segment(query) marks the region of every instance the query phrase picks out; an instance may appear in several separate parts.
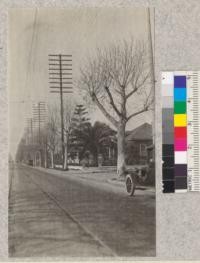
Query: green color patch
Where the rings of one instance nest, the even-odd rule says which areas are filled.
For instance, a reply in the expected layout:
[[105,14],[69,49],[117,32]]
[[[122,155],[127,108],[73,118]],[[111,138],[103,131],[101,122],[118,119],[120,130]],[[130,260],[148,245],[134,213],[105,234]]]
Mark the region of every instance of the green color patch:
[[186,112],[186,101],[182,102],[175,102],[174,105],[174,113],[179,114],[187,113]]

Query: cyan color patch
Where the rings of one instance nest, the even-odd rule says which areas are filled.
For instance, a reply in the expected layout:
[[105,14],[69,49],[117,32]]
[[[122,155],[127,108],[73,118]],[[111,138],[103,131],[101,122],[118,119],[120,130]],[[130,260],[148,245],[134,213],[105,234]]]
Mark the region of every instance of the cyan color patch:
[[174,76],[174,87],[177,88],[186,88],[186,76]]
[[186,101],[186,88],[174,88],[174,101]]

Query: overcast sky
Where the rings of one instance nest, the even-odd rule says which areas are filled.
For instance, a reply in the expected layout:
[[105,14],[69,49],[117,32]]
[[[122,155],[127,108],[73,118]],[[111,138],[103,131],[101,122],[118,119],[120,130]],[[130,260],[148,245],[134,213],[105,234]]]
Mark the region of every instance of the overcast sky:
[[[12,9],[9,14],[9,108],[10,142],[10,152],[14,155],[24,130],[26,118],[31,115],[32,106],[32,102],[58,100],[57,95],[49,93],[48,54],[72,54],[73,58],[73,78],[76,79],[81,65],[86,56],[93,53],[97,47],[105,47],[116,41],[130,38],[130,36],[147,41],[149,26],[148,28],[147,9],[141,8],[134,9],[130,8],[113,8],[69,9],[34,9]],[[127,129],[132,129],[145,122],[151,123],[152,119],[152,113],[148,112],[133,120],[128,124]],[[96,120],[106,121],[102,114],[97,110],[92,110],[90,116],[93,121]],[[75,91],[74,96],[78,97],[77,91]]]

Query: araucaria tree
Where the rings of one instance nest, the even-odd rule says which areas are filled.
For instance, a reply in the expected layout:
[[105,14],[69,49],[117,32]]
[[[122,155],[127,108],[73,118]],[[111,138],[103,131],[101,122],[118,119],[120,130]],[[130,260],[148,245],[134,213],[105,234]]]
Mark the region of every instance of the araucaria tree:
[[153,100],[153,72],[151,56],[149,48],[145,46],[143,42],[131,40],[130,42],[124,41],[118,44],[114,44],[107,48],[102,49],[98,49],[96,55],[92,58],[88,58],[88,59],[81,69],[80,76],[80,88],[85,90],[87,95],[117,130],[117,147],[118,151],[117,168],[119,176],[123,176],[126,168],[125,163],[125,131],[127,123],[133,118],[142,113],[148,111]]
[[70,140],[71,144],[71,148],[72,148],[74,152],[78,153],[78,155],[79,163],[81,162],[84,145],[83,139],[81,138],[80,134],[84,133],[90,123],[90,119],[88,117],[88,113],[84,105],[80,104],[77,104],[75,108],[74,113],[72,120],[72,131]]

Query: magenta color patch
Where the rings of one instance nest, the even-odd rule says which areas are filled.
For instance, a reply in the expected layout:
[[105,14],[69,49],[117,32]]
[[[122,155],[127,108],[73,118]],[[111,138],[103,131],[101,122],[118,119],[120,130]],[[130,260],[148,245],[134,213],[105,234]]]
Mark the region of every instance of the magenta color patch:
[[178,138],[176,139],[175,140],[175,151],[187,151],[187,138]]

